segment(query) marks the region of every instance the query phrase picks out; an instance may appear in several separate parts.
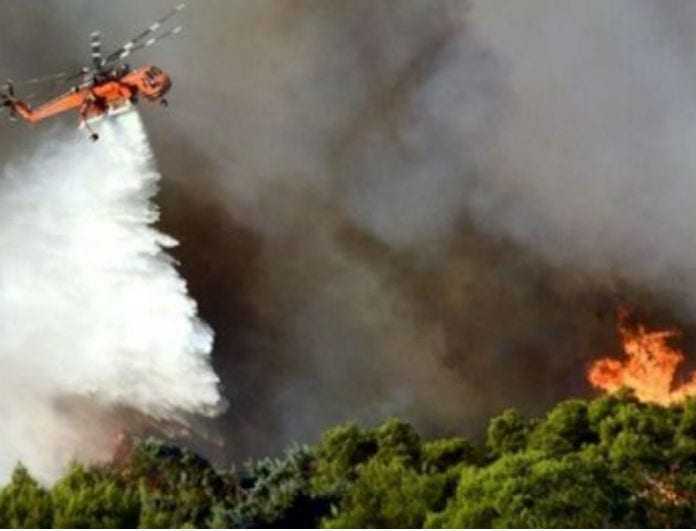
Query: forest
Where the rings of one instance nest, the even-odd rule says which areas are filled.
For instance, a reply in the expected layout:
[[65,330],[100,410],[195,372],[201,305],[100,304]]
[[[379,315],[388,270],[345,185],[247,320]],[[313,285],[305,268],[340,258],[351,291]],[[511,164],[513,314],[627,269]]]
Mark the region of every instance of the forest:
[[73,464],[50,488],[40,485],[20,463],[9,481],[0,491],[0,524],[4,527],[134,527],[317,527],[332,528],[571,527],[696,527],[696,399],[668,407],[642,403],[625,391],[588,400],[573,399],[560,402],[543,416],[529,419],[512,408],[491,419],[480,442],[457,437],[426,440],[408,423],[393,418],[371,429],[351,422],[327,430],[316,444],[290,447],[281,457],[260,459],[231,470],[220,470],[188,449],[150,438],[135,441],[127,454],[104,465]]

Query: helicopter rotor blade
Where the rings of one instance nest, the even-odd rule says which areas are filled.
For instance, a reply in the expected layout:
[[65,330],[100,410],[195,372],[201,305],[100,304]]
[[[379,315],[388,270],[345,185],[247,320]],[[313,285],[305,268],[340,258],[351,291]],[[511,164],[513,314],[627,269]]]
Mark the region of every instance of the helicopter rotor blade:
[[135,46],[128,50],[123,52],[118,58],[119,61],[126,58],[133,53],[142,49],[147,48],[156,44],[169,37],[174,36],[178,34],[183,30],[183,26],[178,26],[174,28],[165,32],[158,36],[150,38],[146,41]]
[[96,72],[96,71],[89,67],[85,66],[80,69],[80,70],[65,78],[63,82],[65,84],[71,83],[75,81],[80,80],[80,84],[84,83],[87,78],[92,74]]
[[90,36],[92,67],[85,66],[76,71],[66,71],[50,75],[37,77],[28,79],[16,84],[21,87],[30,86],[35,86],[53,83],[56,87],[64,84],[68,84],[78,79],[83,78],[95,71],[99,71],[103,65],[104,61],[101,52],[101,32],[95,31]]
[[[148,38],[160,29],[160,27],[170,19],[175,16],[185,8],[186,4],[183,3],[178,5],[173,9],[155,22],[141,33],[126,43],[120,48],[108,55],[103,63],[104,65],[109,64],[129,56],[132,52],[154,44],[153,38]],[[163,37],[154,37],[156,41]]]
[[61,86],[69,84],[87,75],[92,70],[88,67],[83,67],[78,71],[68,71],[46,76],[32,78],[16,83],[15,85],[21,88],[30,87],[38,89],[43,89],[44,87],[48,89],[57,88]]
[[67,72],[63,72],[46,76],[32,78],[16,83],[16,85],[21,87],[39,85],[52,82],[58,82],[66,78],[70,74]]
[[155,22],[145,30],[105,58],[102,54],[102,44],[100,32],[96,31],[90,35],[91,53],[91,66],[84,66],[77,71],[65,71],[45,76],[37,76],[15,84],[22,88],[53,84],[53,88],[78,82],[80,87],[89,85],[95,74],[101,73],[107,69],[112,67],[119,61],[126,58],[136,51],[152,46],[169,37],[179,34],[182,30],[182,26],[178,26],[159,35],[154,35],[166,22],[178,14],[186,7],[186,3],[181,3]]
[[98,31],[94,31],[90,36],[91,53],[92,63],[93,68],[98,71],[101,69],[103,62],[101,51],[101,33]]

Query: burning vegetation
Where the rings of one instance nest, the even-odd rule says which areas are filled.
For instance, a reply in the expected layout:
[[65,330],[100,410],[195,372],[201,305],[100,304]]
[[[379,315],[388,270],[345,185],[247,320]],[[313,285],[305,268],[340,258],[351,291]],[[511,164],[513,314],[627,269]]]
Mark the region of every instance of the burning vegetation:
[[666,406],[681,402],[691,396],[696,396],[696,372],[691,374],[686,382],[676,383],[677,370],[686,357],[681,350],[669,344],[669,340],[680,336],[681,332],[677,329],[657,330],[651,331],[641,324],[630,324],[628,311],[622,308],[619,312],[619,331],[625,356],[622,360],[606,357],[593,362],[588,372],[588,379],[594,387],[609,392],[614,392],[624,388],[631,389],[639,400]]

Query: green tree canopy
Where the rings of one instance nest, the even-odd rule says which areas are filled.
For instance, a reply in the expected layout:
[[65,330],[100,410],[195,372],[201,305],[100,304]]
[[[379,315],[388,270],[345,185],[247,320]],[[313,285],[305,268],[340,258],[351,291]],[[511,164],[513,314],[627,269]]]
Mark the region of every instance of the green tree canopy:
[[477,445],[460,436],[425,441],[409,423],[393,418],[372,429],[349,423],[327,430],[315,446],[292,446],[282,457],[255,460],[238,469],[220,470],[190,450],[155,439],[137,440],[129,452],[113,463],[89,465],[73,464],[51,488],[39,484],[24,467],[18,466],[7,484],[0,489],[0,524],[4,527],[330,527],[543,527],[696,527],[696,399],[669,408],[641,403],[627,392],[590,400],[566,400],[538,419],[528,419],[515,410],[507,410],[489,422],[484,443]]

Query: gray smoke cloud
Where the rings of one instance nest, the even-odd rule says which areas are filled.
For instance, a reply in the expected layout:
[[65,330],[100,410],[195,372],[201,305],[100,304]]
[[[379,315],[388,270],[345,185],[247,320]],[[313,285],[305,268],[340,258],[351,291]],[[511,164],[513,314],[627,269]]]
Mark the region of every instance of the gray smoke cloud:
[[[507,84],[513,95],[489,164],[483,204],[477,209],[479,218],[493,230],[504,230],[517,240],[541,250],[547,259],[563,264],[574,264],[595,272],[617,272],[642,285],[654,285],[681,301],[683,309],[693,315],[694,306],[689,294],[696,282],[693,272],[693,177],[696,163],[691,146],[694,138],[693,47],[688,45],[683,17],[692,21],[695,11],[683,2],[602,3],[582,2],[553,7],[544,1],[506,7],[504,18],[491,4],[479,5],[477,24],[487,30],[486,42],[508,66]],[[512,196],[503,212],[498,206]]]
[[[311,440],[329,424],[349,419],[373,421],[391,414],[403,415],[428,432],[479,433],[483,418],[513,404],[532,414],[558,398],[588,392],[583,373],[587,360],[614,347],[614,308],[622,302],[638,304],[651,316],[693,323],[690,213],[692,200],[693,44],[689,33],[696,13],[690,2],[664,1],[437,1],[338,2],[281,0],[252,2],[207,0],[192,2],[186,14],[184,36],[138,58],[165,68],[175,80],[169,112],[144,111],[163,175],[161,228],[181,241],[176,255],[203,316],[216,330],[214,361],[231,407],[216,423],[201,423],[200,429],[218,431],[226,442],[224,449],[203,448],[221,461],[276,451],[292,439]],[[7,31],[0,34],[0,66],[18,77],[81,64],[90,30],[102,27],[106,40],[120,41],[172,5],[165,1],[52,0],[40,4],[3,0]],[[48,135],[40,127],[38,133],[1,129],[4,156],[15,156]],[[39,40],[16,29],[29,22],[45,31]]]

